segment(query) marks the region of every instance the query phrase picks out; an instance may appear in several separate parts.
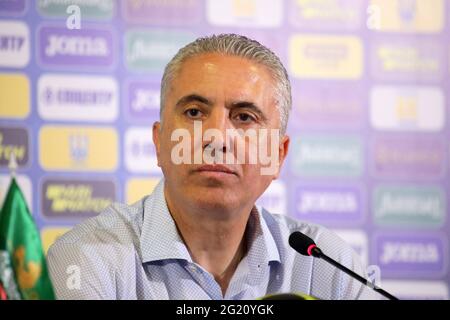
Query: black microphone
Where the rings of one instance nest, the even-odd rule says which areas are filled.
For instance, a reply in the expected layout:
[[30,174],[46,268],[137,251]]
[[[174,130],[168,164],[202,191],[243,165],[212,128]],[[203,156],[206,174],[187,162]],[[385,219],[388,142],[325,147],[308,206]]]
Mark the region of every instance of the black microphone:
[[382,289],[368,282],[367,280],[351,270],[324,254],[321,249],[317,247],[315,243],[311,238],[300,232],[296,231],[291,234],[289,238],[289,243],[292,248],[301,254],[307,256],[312,256],[317,258],[321,258],[352,277],[356,279],[365,285],[371,288],[377,292],[391,300],[399,300],[399,299]]

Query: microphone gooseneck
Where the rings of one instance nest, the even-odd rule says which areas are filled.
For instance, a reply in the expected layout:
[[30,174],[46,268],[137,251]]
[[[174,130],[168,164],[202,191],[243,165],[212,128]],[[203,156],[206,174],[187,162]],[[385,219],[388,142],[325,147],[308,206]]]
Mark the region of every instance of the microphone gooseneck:
[[291,233],[289,240],[289,245],[295,250],[301,254],[307,256],[311,256],[322,259],[326,261],[334,266],[340,270],[346,273],[370,288],[391,300],[397,300],[399,299],[384,290],[374,285],[356,273],[324,254],[320,248],[318,248],[314,241],[309,237],[302,233],[298,231]]

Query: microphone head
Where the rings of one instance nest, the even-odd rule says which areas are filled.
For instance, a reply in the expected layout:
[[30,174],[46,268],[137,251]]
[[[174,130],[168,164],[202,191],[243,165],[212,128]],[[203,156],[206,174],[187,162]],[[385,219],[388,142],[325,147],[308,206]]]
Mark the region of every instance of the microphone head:
[[310,256],[313,254],[311,250],[316,247],[316,245],[314,241],[309,237],[302,233],[298,231],[295,231],[290,235],[289,240],[289,245],[295,250],[301,254],[306,256]]
[[270,294],[263,297],[257,300],[319,300],[319,299],[313,296],[304,294],[299,292],[295,292],[293,293],[282,293]]

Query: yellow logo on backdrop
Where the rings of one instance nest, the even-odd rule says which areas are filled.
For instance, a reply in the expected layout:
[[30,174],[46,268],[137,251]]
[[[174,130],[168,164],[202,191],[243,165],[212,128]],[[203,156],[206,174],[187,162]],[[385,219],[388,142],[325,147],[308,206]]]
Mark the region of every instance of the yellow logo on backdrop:
[[0,118],[26,118],[30,111],[30,88],[29,79],[25,75],[19,74],[0,74]]
[[60,237],[70,230],[72,229],[68,227],[50,228],[51,227],[47,228],[43,228],[41,232],[41,236],[43,249],[45,254],[47,254],[48,250],[53,243]]
[[413,72],[418,73],[423,72],[438,73],[440,63],[436,58],[427,56],[412,45],[406,45],[386,44],[381,46],[377,49],[376,53],[381,62],[384,72]]
[[295,3],[296,7],[295,10],[298,10],[299,14],[303,19],[310,20],[318,19],[327,20],[331,20],[333,19],[348,23],[349,21],[353,21],[358,18],[357,13],[358,10],[357,6],[349,7],[351,6],[343,6],[340,1],[336,0],[296,0]]
[[416,120],[418,116],[417,111],[418,106],[417,104],[417,100],[415,99],[404,97],[399,97],[397,101],[396,108],[396,114],[399,120],[406,121],[412,121]]
[[240,17],[249,17],[255,15],[256,9],[256,5],[255,0],[233,0],[233,12],[235,16]]
[[371,0],[371,6],[379,8],[379,30],[387,32],[426,33],[431,33],[440,32],[443,28],[444,24],[445,8],[443,0]]
[[[0,132],[0,159],[3,162],[9,163],[12,154],[14,154],[18,163],[23,162],[28,163],[28,150],[29,146],[19,143],[11,143],[5,142],[5,138],[4,133]],[[24,132],[24,129],[18,129],[21,131],[14,131],[17,132]]]
[[42,167],[47,170],[87,171],[112,171],[117,168],[118,160],[118,139],[116,131],[111,128],[97,127],[57,126],[45,126],[40,130],[39,141],[39,160]]
[[128,180],[126,188],[126,198],[127,204],[132,204],[139,200],[145,196],[151,194],[158,183],[160,179],[154,178],[133,178]]
[[352,36],[323,36],[301,35],[297,35],[290,38],[289,51],[289,56],[290,68],[293,75],[300,78],[331,78],[354,79],[358,78],[362,75],[363,69],[363,50],[361,42],[359,38]]

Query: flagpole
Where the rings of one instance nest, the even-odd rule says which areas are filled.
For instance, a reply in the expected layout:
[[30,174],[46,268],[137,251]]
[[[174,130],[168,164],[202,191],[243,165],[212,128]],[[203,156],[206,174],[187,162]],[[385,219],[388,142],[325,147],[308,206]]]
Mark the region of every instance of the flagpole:
[[18,166],[16,159],[15,153],[13,151],[10,155],[10,158],[8,166],[10,173],[10,175],[12,179],[16,178],[16,173]]

